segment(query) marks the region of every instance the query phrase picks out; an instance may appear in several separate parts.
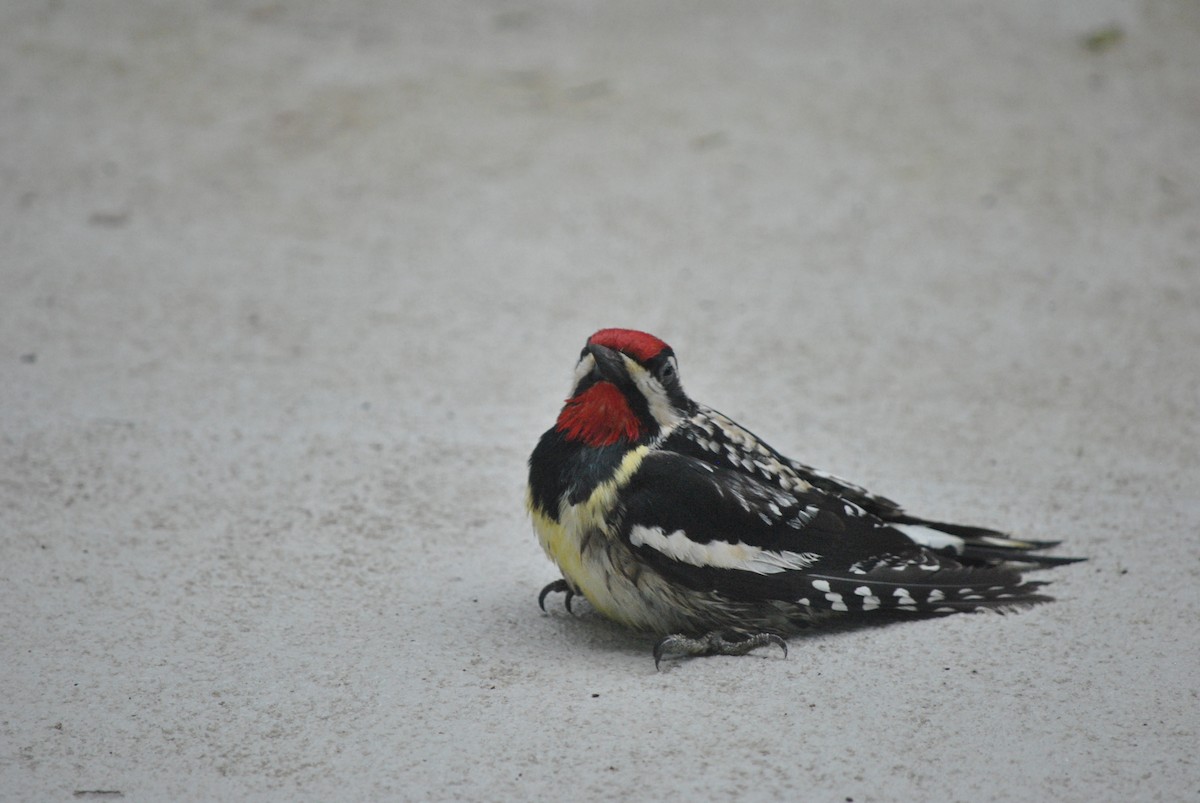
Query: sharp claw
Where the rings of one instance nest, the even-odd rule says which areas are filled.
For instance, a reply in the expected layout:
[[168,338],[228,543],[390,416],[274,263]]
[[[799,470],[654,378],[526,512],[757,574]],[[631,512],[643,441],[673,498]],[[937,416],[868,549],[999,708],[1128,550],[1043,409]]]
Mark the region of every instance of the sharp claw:
[[546,597],[551,593],[561,592],[566,594],[564,602],[567,611],[573,615],[572,606],[572,600],[577,594],[567,583],[565,579],[560,579],[546,585],[541,591],[538,596],[538,604],[542,611],[546,611],[545,604]]
[[656,671],[660,671],[660,663],[663,656],[664,650],[667,643],[672,640],[673,636],[667,636],[656,643],[653,649],[653,656],[654,658]]
[[746,636],[734,636],[732,641],[722,631],[712,631],[698,638],[694,638],[678,634],[666,636],[656,643],[653,650],[656,670],[660,669],[661,659],[667,654],[687,656],[716,655],[744,655],[754,649],[775,644],[782,650],[785,658],[789,655],[786,641],[777,634],[765,632]]
[[544,601],[548,595],[553,592],[567,592],[569,595],[571,592],[564,579],[560,579],[546,585],[539,594],[538,599],[538,604],[542,611],[546,611]]

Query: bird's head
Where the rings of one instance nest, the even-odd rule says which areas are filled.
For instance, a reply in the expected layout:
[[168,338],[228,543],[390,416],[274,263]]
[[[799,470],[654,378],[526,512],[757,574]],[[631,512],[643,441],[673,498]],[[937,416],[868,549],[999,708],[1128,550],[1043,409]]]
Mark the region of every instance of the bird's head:
[[598,331],[589,338],[581,353],[575,371],[573,389],[560,414],[555,428],[569,441],[582,442],[589,446],[605,446],[618,443],[647,441],[672,428],[691,411],[693,405],[684,392],[679,380],[677,362],[671,347],[655,336],[635,330],[609,328]]

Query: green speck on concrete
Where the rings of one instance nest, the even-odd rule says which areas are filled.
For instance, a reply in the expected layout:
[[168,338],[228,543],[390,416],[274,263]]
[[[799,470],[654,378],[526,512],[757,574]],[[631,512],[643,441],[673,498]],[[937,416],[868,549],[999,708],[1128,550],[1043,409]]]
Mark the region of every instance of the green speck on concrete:
[[1085,49],[1093,53],[1099,53],[1109,50],[1122,42],[1125,35],[1123,28],[1118,25],[1114,24],[1097,29],[1083,37],[1082,44]]

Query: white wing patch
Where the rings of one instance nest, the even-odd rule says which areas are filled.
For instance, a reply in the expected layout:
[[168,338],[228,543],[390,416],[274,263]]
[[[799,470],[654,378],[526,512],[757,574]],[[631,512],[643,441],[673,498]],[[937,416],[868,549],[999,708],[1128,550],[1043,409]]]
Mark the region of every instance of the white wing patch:
[[820,556],[812,552],[775,551],[737,542],[712,541],[704,544],[693,540],[682,531],[667,533],[661,528],[635,525],[630,530],[630,541],[635,546],[647,546],[674,560],[696,566],[741,570],[765,575],[807,568],[817,561]]
[[918,544],[934,550],[950,549],[956,554],[961,554],[965,545],[962,538],[920,525],[902,524],[890,524],[889,526],[900,531],[914,542]]

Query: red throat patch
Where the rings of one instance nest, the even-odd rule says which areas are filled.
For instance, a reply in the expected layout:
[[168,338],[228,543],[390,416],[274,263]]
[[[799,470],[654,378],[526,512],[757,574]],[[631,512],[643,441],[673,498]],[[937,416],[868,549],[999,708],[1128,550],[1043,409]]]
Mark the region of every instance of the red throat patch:
[[650,334],[641,331],[615,328],[601,329],[588,339],[588,343],[602,346],[625,353],[644,363],[669,347],[664,341]]
[[579,395],[568,399],[557,420],[556,430],[563,433],[569,441],[582,441],[592,447],[612,445],[624,438],[630,441],[636,440],[640,434],[640,424],[621,391],[612,383],[604,381],[596,383]]

